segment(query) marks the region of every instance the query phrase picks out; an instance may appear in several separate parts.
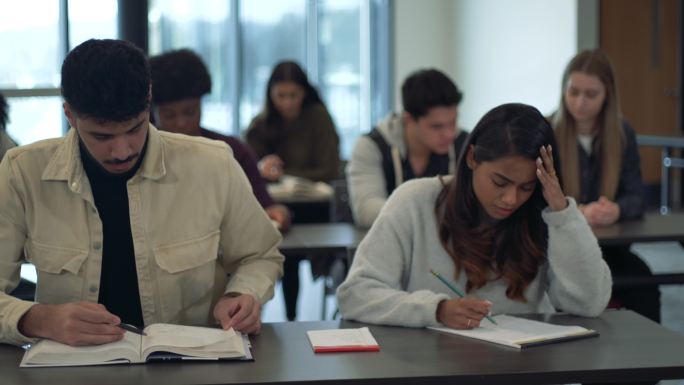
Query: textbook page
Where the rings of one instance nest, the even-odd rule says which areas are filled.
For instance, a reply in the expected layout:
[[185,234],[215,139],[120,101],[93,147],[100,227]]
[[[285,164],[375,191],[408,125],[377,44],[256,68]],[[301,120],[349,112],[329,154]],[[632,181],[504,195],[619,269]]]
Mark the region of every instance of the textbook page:
[[525,347],[560,341],[597,336],[598,332],[579,326],[570,326],[558,325],[506,315],[498,315],[493,317],[498,324],[497,326],[484,318],[481,322],[480,327],[472,329],[453,329],[445,327],[429,327],[431,329],[504,345],[520,349]]
[[331,186],[323,182],[315,182],[304,178],[288,175],[283,175],[279,181],[275,183],[270,183],[266,186],[269,193],[274,199],[303,198],[319,199],[330,198],[334,192]]
[[236,333],[233,329],[225,330],[217,328],[198,327],[167,324],[154,324],[144,328],[147,335],[142,338],[142,357],[146,358],[155,352],[161,351],[199,358],[215,359],[224,358],[246,358],[248,350],[245,346],[242,333]]
[[76,347],[49,340],[41,340],[29,348],[24,355],[19,367],[62,366],[76,366],[127,363],[144,363],[148,360],[187,359],[202,360],[210,359],[214,360],[225,359],[252,360],[248,337],[231,329],[226,331],[215,328],[186,326],[166,324],[153,324],[144,329],[146,337],[127,331],[121,341],[95,346],[82,346]]
[[92,346],[82,346],[76,347],[45,339],[34,344],[25,353],[19,367],[64,366],[81,366],[126,363],[135,363],[143,361],[140,356],[141,336],[137,334],[126,332],[122,340],[107,344]]

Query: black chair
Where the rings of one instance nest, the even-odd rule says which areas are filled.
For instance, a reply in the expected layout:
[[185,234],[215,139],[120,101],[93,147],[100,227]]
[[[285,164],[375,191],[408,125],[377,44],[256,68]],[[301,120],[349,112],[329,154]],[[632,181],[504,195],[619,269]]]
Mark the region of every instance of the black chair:
[[353,223],[353,217],[350,205],[350,201],[346,179],[337,179],[330,183],[333,189],[333,198],[330,205],[330,222],[343,223]]

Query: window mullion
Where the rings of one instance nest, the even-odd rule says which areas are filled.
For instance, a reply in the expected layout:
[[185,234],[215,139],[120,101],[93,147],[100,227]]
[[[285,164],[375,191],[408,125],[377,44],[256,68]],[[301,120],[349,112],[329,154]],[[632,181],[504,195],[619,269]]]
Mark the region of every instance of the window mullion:
[[316,0],[308,0],[307,4],[306,21],[306,55],[307,61],[306,66],[308,74],[309,80],[320,88],[319,60],[318,51],[318,8]]
[[360,11],[359,15],[360,19],[359,26],[360,29],[359,34],[360,39],[359,46],[360,53],[359,57],[360,61],[360,66],[361,86],[359,90],[360,96],[360,127],[362,131],[369,131],[372,124],[371,119],[371,86],[372,88],[371,57],[372,53],[371,48],[371,1],[360,1]]
[[[60,50],[61,57],[56,59],[60,64],[68,53],[70,49],[69,22],[69,4],[68,0],[60,0],[59,28]],[[66,134],[70,127],[70,126],[65,116],[62,116],[61,122],[62,128],[62,133]],[[61,96],[61,89],[57,88],[59,91],[59,96]]]
[[242,59],[242,41],[239,10],[239,0],[231,0],[230,19],[229,23],[231,30],[227,36],[233,36],[233,41],[228,50],[228,61],[234,64],[228,67],[233,69],[229,75],[230,83],[229,91],[231,103],[232,123],[231,129],[233,134],[240,135],[240,115],[241,93],[242,86],[241,81],[243,74]]

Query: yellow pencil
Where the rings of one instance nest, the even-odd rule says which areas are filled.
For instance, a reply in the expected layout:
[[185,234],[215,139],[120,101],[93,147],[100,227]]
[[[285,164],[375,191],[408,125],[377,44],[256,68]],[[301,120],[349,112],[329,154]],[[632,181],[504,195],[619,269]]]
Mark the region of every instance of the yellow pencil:
[[[465,295],[455,287],[452,285],[438,273],[433,270],[430,270],[431,273],[460,297],[464,299]],[[496,321],[491,317],[490,316],[486,316],[487,319],[491,322],[496,325],[498,325]]]

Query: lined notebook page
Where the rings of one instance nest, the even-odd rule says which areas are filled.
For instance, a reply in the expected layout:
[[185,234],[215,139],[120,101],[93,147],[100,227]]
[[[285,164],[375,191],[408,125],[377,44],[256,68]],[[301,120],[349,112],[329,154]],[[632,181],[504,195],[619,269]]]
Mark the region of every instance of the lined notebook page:
[[596,332],[579,326],[568,326],[551,324],[544,322],[532,320],[505,315],[498,315],[494,317],[498,325],[495,325],[484,318],[481,322],[480,327],[468,330],[462,330],[443,327],[431,327],[430,329],[482,340],[518,348],[529,345],[542,343],[546,341],[550,341],[575,338],[583,336],[591,336],[596,335]]

